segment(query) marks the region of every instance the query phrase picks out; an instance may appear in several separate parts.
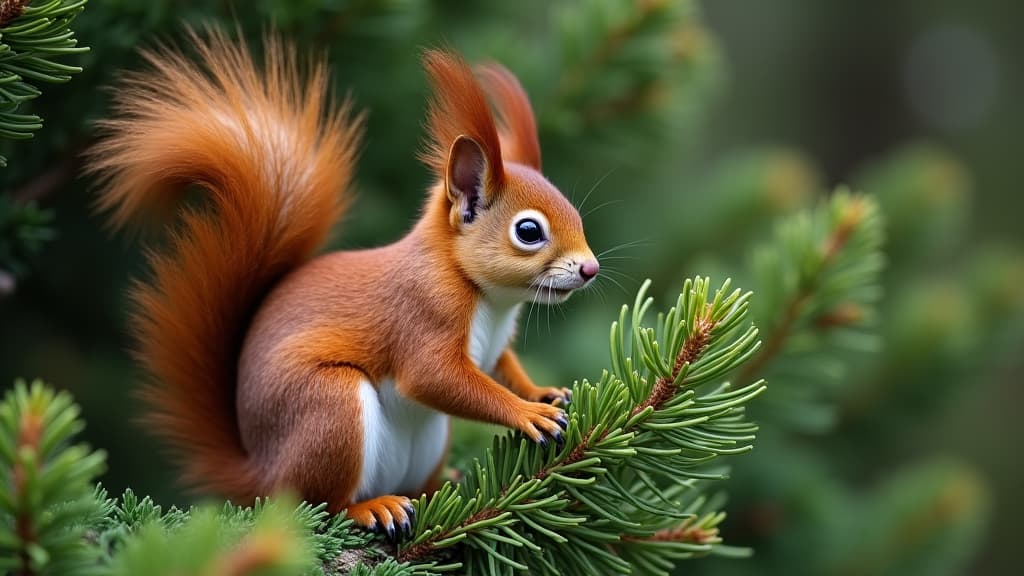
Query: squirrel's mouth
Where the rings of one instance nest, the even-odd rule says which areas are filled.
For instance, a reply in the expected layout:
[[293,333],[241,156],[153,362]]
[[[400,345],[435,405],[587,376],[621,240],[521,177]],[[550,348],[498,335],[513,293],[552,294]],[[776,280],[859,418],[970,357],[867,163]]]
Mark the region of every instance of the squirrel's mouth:
[[554,287],[547,285],[534,285],[535,292],[534,301],[543,304],[555,304],[563,302],[569,298],[575,289]]

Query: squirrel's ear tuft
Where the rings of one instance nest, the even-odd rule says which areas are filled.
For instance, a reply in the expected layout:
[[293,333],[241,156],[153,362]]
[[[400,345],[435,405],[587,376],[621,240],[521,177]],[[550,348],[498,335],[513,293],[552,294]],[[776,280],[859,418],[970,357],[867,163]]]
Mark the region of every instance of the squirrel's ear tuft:
[[472,223],[483,203],[483,193],[490,169],[483,148],[474,140],[466,136],[459,136],[452,145],[448,157],[445,175],[445,189],[451,204],[451,215],[450,220],[454,226],[464,223]]
[[438,179],[447,181],[451,162],[460,153],[470,150],[469,144],[456,144],[460,138],[466,138],[479,151],[486,169],[482,189],[496,190],[501,186],[504,175],[500,144],[496,124],[485,94],[470,68],[461,57],[452,51],[433,49],[424,52],[423,62],[433,89],[433,94],[427,114],[429,137],[426,148],[419,157],[433,170]]
[[497,63],[490,63],[476,67],[486,92],[490,97],[500,117],[499,135],[504,159],[531,167],[539,171],[541,167],[541,154],[534,113],[528,98],[519,81],[509,70]]

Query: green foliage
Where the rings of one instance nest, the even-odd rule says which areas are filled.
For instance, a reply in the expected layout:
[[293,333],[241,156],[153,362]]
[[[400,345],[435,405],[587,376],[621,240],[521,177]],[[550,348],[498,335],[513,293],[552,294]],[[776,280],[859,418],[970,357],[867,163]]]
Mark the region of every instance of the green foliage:
[[168,531],[158,521],[144,525],[125,542],[110,567],[110,575],[127,576],[141,574],[161,575],[192,574],[259,574],[287,576],[298,574],[313,574],[315,564],[305,537],[297,531],[294,520],[281,506],[265,505],[246,514],[219,514],[209,509],[193,512],[188,520],[176,530]]
[[23,277],[27,273],[29,265],[46,243],[55,237],[55,232],[52,228],[53,211],[39,208],[35,202],[24,203],[11,201],[8,196],[4,195],[0,197],[0,269],[9,273],[15,278]]
[[86,445],[71,445],[72,437],[82,429],[78,407],[74,405],[66,392],[55,393],[36,381],[30,386],[19,380],[0,405],[0,567],[3,571],[29,575],[65,575],[90,574],[97,555],[85,545],[85,530],[100,515],[101,507],[93,495],[92,480],[103,470],[105,455],[101,452],[91,452]]
[[628,143],[630,138],[650,137],[652,130],[670,128],[665,118],[672,110],[687,106],[685,94],[698,94],[710,70],[713,51],[707,45],[710,41],[694,20],[695,7],[691,1],[659,0],[639,2],[632,0],[587,0],[563,5],[557,11],[557,52],[561,55],[560,77],[552,83],[554,89],[542,98],[539,116],[545,136],[577,140],[581,138],[596,139],[619,145]]
[[[525,520],[559,535],[564,527],[537,512],[516,511],[495,524],[471,524],[462,540],[424,548],[415,562],[424,575],[454,564],[485,574],[491,562],[507,567],[488,551],[541,572],[632,565],[636,574],[666,571],[682,556],[733,553],[716,532],[726,509],[728,542],[756,548],[748,563],[715,560],[683,564],[687,574],[962,574],[987,518],[988,481],[956,461],[937,465],[922,454],[945,451],[998,433],[974,426],[968,435],[943,432],[951,421],[980,410],[987,420],[1006,394],[985,401],[1024,341],[1024,258],[1018,245],[979,244],[988,231],[969,230],[972,211],[993,191],[992,159],[976,184],[960,158],[928,144],[898,148],[850,176],[853,188],[871,194],[885,216],[886,268],[879,270],[881,233],[874,199],[862,244],[843,246],[850,266],[821,258],[836,206],[855,196],[812,207],[841,159],[801,136],[830,96],[809,90],[797,116],[773,94],[780,85],[806,86],[793,70],[812,69],[815,59],[793,58],[789,69],[773,69],[765,90],[725,101],[726,115],[708,115],[708,93],[727,72],[692,0],[524,0],[512,3],[422,0],[259,0],[243,8],[221,1],[110,0],[93,4],[73,22],[76,34],[92,50],[84,55],[57,54],[74,47],[74,37],[49,34],[78,11],[52,20],[38,44],[59,49],[40,56],[49,62],[85,70],[68,86],[43,87],[45,92],[1,112],[23,136],[46,118],[33,142],[0,142],[0,152],[12,159],[0,174],[0,294],[5,276],[20,280],[33,270],[32,288],[1,302],[7,338],[0,348],[5,377],[32,372],[72,386],[89,412],[94,441],[128,456],[111,461],[111,483],[162,491],[160,500],[183,498],[168,488],[167,471],[147,440],[126,432],[127,360],[120,335],[124,303],[117,297],[132,265],[87,218],[88,181],[75,178],[80,150],[89,145],[93,120],[105,116],[109,92],[102,90],[118,72],[139,67],[137,48],[177,41],[184,23],[235,25],[255,49],[270,19],[300,50],[326,51],[338,94],[349,92],[370,112],[357,207],[343,226],[347,245],[374,245],[393,238],[414,218],[426,172],[413,166],[425,85],[415,57],[419,47],[448,40],[474,60],[501,60],[522,78],[539,116],[546,175],[582,205],[589,239],[602,254],[602,278],[633,292],[632,276],[652,277],[674,300],[676,283],[695,272],[730,277],[756,292],[749,314],[762,330],[766,345],[724,378],[741,390],[767,375],[772,388],[747,413],[763,424],[756,449],[742,459],[721,459],[729,450],[745,450],[754,431],[742,410],[660,432],[700,447],[653,459],[639,423],[624,445],[638,454],[585,457],[567,481],[549,475],[530,485],[530,473],[566,464],[565,448],[527,446],[515,475],[506,458],[519,457],[520,442],[503,432],[490,451],[465,439],[475,434],[487,442],[495,430],[454,435],[452,463],[468,480],[417,504],[436,510],[401,548],[406,555],[424,531],[467,521],[462,511],[494,509],[487,499],[514,485],[571,504],[550,513],[563,520],[583,517],[567,547]],[[232,553],[258,523],[286,543],[313,546],[313,574],[412,574],[385,544],[320,509],[308,515],[272,513],[265,522],[253,508],[163,509],[130,493],[109,501],[98,493],[99,520],[84,521],[87,547],[33,547],[41,573],[79,553],[100,558],[99,572],[147,568],[144,557],[161,558],[167,541],[183,547],[209,543],[190,540],[192,530],[215,532],[211,549],[190,570]],[[575,297],[564,321],[546,333],[533,321],[522,355],[537,382],[564,384],[579,373],[598,374],[608,361],[592,336],[607,329],[599,300]],[[819,18],[832,7],[778,14],[785,28],[783,45],[769,35],[725,33],[740,73],[745,70],[741,42],[756,42],[764,66],[781,47],[787,55],[828,24]],[[756,150],[724,150],[734,144],[737,126],[751,124],[755,137],[792,139],[828,159],[828,171],[797,152],[764,147]],[[574,409],[580,447],[585,389],[612,403],[612,389],[634,382],[615,367],[595,383],[580,383]],[[629,327],[621,330],[648,386],[670,352],[661,328],[653,327],[663,350],[645,359]],[[650,486],[630,462],[681,464],[679,478],[643,470]],[[37,94],[41,82],[26,75],[0,96]],[[991,541],[1011,533],[1016,520],[1011,501],[1001,500],[1008,529],[990,531]],[[6,508],[3,559],[25,543],[10,539],[14,520]],[[32,504],[31,519],[47,526],[55,501]],[[612,507],[614,519],[604,518],[569,492]],[[696,403],[715,397],[716,382],[689,389]],[[35,1],[36,17],[77,1]],[[700,118],[717,117],[696,148],[686,137],[702,128]],[[732,465],[727,503],[713,481]],[[733,264],[752,244],[763,243],[749,267]],[[441,498],[454,502],[451,519],[437,519]],[[714,7],[716,27],[729,24],[729,8]],[[307,566],[308,554],[285,557],[284,566]],[[0,71],[26,44],[0,53]],[[60,239],[37,254],[58,220]],[[968,155],[984,148],[973,132]],[[777,129],[758,120],[778,114]],[[119,555],[137,549],[138,565]]]
[[[37,381],[30,386],[19,380],[0,406],[0,571],[32,576],[89,574],[102,575],[253,574],[290,576],[297,574],[334,574],[331,563],[347,550],[358,550],[369,566],[385,559],[384,554],[369,546],[374,536],[354,530],[350,520],[326,513],[325,505],[291,504],[289,500],[256,503],[253,507],[224,506],[164,510],[147,497],[140,499],[129,489],[120,499],[108,499],[105,491],[94,486],[95,477],[103,470],[105,456],[71,440],[83,427],[78,410],[66,392],[55,393]],[[386,574],[399,565],[390,561],[373,574]]]
[[[56,61],[61,57],[86,52],[88,48],[78,46],[69,25],[83,9],[88,0],[44,0],[33,3],[28,0],[5,0],[0,6],[0,137],[15,139],[30,139],[34,131],[42,128],[42,120],[38,115],[22,113],[23,106],[42,93],[33,83],[63,83],[70,80],[72,74],[81,72],[81,68]],[[6,165],[6,159],[0,156],[0,165]]]
[[[764,424],[756,452],[735,464],[728,508],[732,540],[756,547],[755,563],[702,563],[694,568],[699,574],[755,574],[784,572],[800,576],[918,573],[961,574],[988,515],[988,485],[961,461],[934,466],[931,458],[922,458],[923,446],[938,440],[948,419],[959,417],[967,401],[983,393],[982,384],[1024,336],[1024,298],[1009,286],[1020,285],[1023,270],[1019,254],[1004,247],[984,250],[985,257],[971,262],[960,261],[970,183],[964,166],[938,149],[916,145],[897,151],[860,171],[853,180],[885,213],[886,265],[882,270],[879,249],[862,251],[856,262],[877,264],[848,277],[851,294],[864,296],[855,307],[837,306],[858,314],[824,315],[811,311],[827,292],[801,302],[802,320],[794,322],[777,353],[752,362],[762,362],[772,389],[751,413]],[[779,225],[772,240],[760,248],[775,254],[754,269],[762,272],[744,280],[759,295],[751,313],[766,334],[764,356],[801,276],[816,266],[799,267],[793,246],[814,246],[814,242],[784,240],[812,236],[783,233],[801,221],[818,220],[823,226],[815,242],[822,248],[829,220],[825,203],[817,211],[793,215]],[[739,174],[749,166],[772,161],[773,151],[737,156],[720,169]],[[753,197],[749,180],[724,178],[726,189],[717,191],[735,198]],[[745,278],[739,270],[719,262],[698,260],[697,266]],[[876,219],[864,238],[882,239],[881,219]],[[730,235],[731,244],[750,242],[742,236]],[[711,249],[717,250],[721,239],[713,236]],[[738,226],[743,235],[758,227]],[[816,434],[814,442],[805,442],[808,431]],[[744,214],[740,201],[732,213]],[[752,264],[764,257],[755,251]],[[831,298],[836,305],[850,298]]]
[[856,500],[845,502],[844,514],[850,521],[850,534],[861,534],[859,538],[849,538],[842,542],[828,571],[832,574],[876,574],[880,576],[895,576],[903,574],[953,575],[962,573],[971,553],[981,537],[988,506],[986,493],[975,474],[968,468],[956,462],[927,462],[899,471],[872,493],[867,507]]
[[879,280],[884,261],[881,251],[883,239],[882,222],[874,200],[839,190],[812,212],[801,212],[781,222],[771,243],[754,251],[751,265],[760,299],[754,310],[758,325],[767,333],[765,349],[737,377],[740,382],[748,381],[766,371],[768,377],[779,383],[765,403],[765,414],[794,428],[805,431],[825,431],[834,424],[834,396],[827,391],[842,381],[846,353],[872,351],[876,344],[872,335],[864,330],[873,322],[874,306],[881,296]]

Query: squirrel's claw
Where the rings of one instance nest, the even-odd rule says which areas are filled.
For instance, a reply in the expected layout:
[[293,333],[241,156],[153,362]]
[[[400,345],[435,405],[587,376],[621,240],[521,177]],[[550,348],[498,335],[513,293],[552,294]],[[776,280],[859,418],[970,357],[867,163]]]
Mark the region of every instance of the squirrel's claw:
[[522,406],[521,420],[515,427],[522,431],[534,441],[543,447],[547,445],[549,441],[562,442],[562,431],[568,422],[564,410],[556,406],[538,402],[526,402]]
[[410,502],[402,503],[402,507],[406,512],[410,521],[414,520],[416,515],[416,511],[414,506]]
[[401,524],[403,535],[410,535],[412,532],[413,522],[415,521],[416,513],[415,507],[410,503],[403,504],[402,508],[406,511],[407,515],[405,519]]

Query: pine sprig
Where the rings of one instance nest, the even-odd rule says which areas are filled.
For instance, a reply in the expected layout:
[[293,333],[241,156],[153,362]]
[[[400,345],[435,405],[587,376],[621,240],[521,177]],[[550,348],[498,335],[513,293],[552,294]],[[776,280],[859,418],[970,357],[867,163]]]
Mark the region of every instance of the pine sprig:
[[881,295],[879,279],[885,261],[881,251],[884,235],[880,213],[873,198],[839,190],[813,212],[800,213],[780,224],[771,243],[755,251],[751,267],[758,278],[759,301],[755,311],[757,324],[766,330],[765,345],[754,359],[738,372],[736,380],[741,383],[766,375],[779,383],[765,403],[771,415],[800,430],[820,430],[829,427],[835,415],[822,384],[839,382],[844,366],[843,355],[872,348],[875,340],[865,329],[874,319],[874,308]]
[[78,417],[79,411],[66,393],[55,394],[36,380],[31,386],[19,380],[0,405],[0,566],[3,572],[12,572],[26,576],[91,574],[96,554],[87,547],[83,537],[87,526],[103,512],[93,495],[92,480],[103,470],[105,455],[101,452],[91,452],[86,445],[70,445],[71,438],[84,427]]
[[[0,3],[0,137],[15,139],[30,139],[34,132],[42,127],[42,119],[34,114],[24,114],[18,110],[42,93],[34,84],[42,83],[50,84],[68,82],[73,74],[81,72],[81,68],[56,61],[62,57],[87,52],[88,48],[79,46],[69,25],[83,9],[88,0],[45,0],[32,4],[31,0],[6,0]],[[5,165],[7,161],[0,156],[0,165]]]
[[724,471],[707,467],[721,455],[749,451],[756,427],[744,420],[742,406],[766,389],[760,381],[735,390],[723,382],[707,392],[702,390],[747,360],[758,349],[757,330],[745,322],[750,293],[728,292],[728,281],[711,296],[708,279],[687,280],[674,308],[659,316],[655,327],[644,326],[643,319],[654,300],[645,296],[650,282],[644,284],[632,309],[624,306],[611,331],[612,368],[596,383],[576,382],[564,446],[536,446],[517,433],[501,436],[458,486],[447,484],[437,493],[416,502],[415,536],[401,546],[397,559],[415,563],[425,559],[444,560],[447,564],[431,566],[434,571],[462,569],[471,574],[510,574],[520,569],[540,574],[586,574],[631,571],[631,566],[660,567],[651,574],[667,573],[672,560],[715,551],[719,541],[710,535],[701,542],[664,538],[668,531],[697,527],[711,531],[722,518],[713,514],[695,518],[702,505],[700,480],[724,478]]

